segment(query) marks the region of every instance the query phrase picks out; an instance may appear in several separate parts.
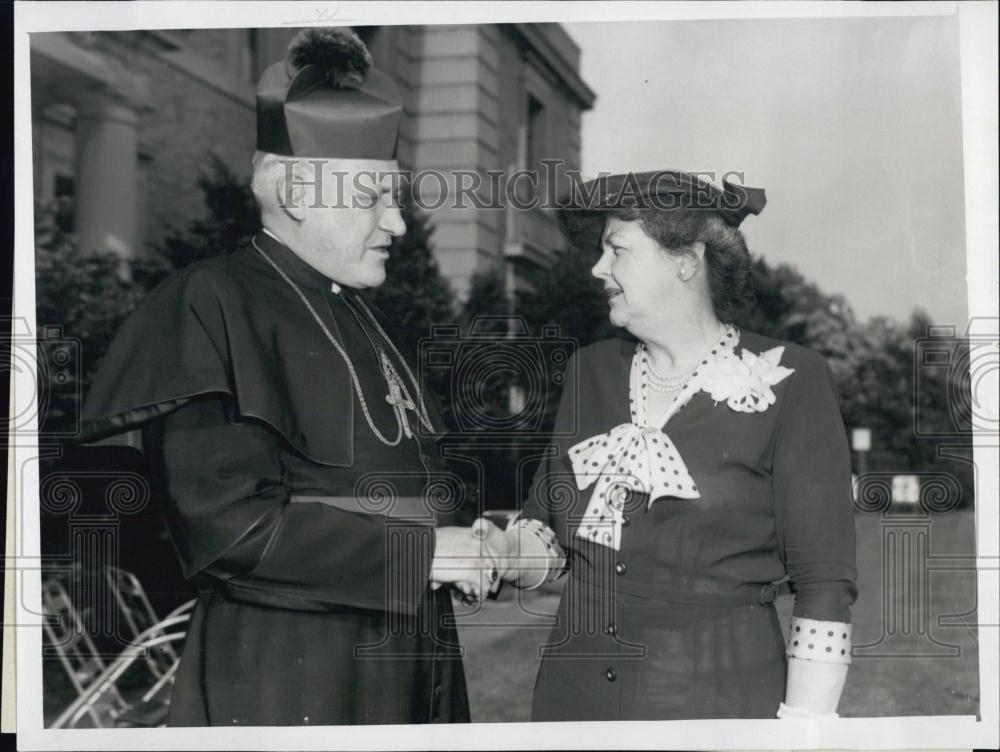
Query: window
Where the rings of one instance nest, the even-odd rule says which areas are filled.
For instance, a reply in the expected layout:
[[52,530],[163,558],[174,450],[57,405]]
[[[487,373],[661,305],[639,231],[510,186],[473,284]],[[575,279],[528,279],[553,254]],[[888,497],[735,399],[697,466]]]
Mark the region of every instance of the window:
[[245,77],[255,84],[261,72],[259,64],[259,52],[258,35],[256,29],[248,29],[246,32],[247,35],[243,68]]
[[543,123],[544,107],[540,101],[533,96],[528,95],[527,114],[527,165],[529,169],[537,168],[544,156],[543,152],[544,146],[544,132]]
[[527,101],[525,165],[526,169],[536,171],[537,177],[538,195],[544,195],[545,188],[544,183],[544,175],[541,169],[541,160],[546,157],[545,150],[544,107],[540,100],[529,94]]
[[73,177],[56,172],[53,176],[53,196],[55,204],[55,223],[64,232],[72,232],[74,228],[74,212],[73,203],[75,184]]
[[74,193],[74,179],[70,176],[58,173],[54,175],[53,188],[53,197],[58,198],[67,197],[72,198]]

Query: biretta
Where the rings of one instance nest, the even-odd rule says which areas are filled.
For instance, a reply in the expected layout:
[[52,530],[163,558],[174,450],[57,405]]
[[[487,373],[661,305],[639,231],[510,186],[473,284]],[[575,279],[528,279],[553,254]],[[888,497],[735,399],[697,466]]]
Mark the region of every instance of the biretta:
[[582,184],[576,182],[572,184],[569,193],[560,200],[557,216],[562,234],[574,247],[591,249],[597,246],[609,212],[627,210],[669,210],[676,209],[699,210],[716,213],[728,224],[737,228],[746,216],[760,214],[766,203],[765,191],[722,180],[722,189],[694,174],[676,170],[662,170],[637,173],[632,172],[600,177]]
[[257,89],[257,150],[293,157],[389,160],[395,158],[398,133],[403,107],[397,87],[390,77],[373,66],[370,54],[358,36],[347,27],[304,28],[289,43],[287,59],[270,65],[261,76]]

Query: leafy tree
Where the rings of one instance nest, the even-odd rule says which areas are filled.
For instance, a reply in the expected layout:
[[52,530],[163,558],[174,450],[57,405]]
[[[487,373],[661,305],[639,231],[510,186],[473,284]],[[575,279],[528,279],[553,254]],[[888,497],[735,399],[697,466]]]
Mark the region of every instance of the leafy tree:
[[517,294],[515,309],[527,321],[534,332],[539,333],[543,325],[552,324],[558,325],[562,336],[575,338],[580,347],[608,337],[615,331],[608,318],[607,301],[601,285],[590,273],[597,256],[571,249],[558,252],[551,267],[532,271],[528,275],[529,287]]
[[426,214],[415,207],[408,193],[404,192],[401,198],[401,210],[407,229],[405,235],[393,239],[387,269],[387,278],[384,284],[367,292],[366,296],[382,313],[391,324],[397,341],[411,353],[417,353],[420,341],[430,336],[433,326],[454,322],[453,295],[434,258],[432,241],[433,229]]
[[168,261],[173,268],[181,268],[202,258],[235,252],[246,248],[252,237],[261,227],[260,213],[248,182],[240,179],[232,168],[218,156],[210,153],[207,158],[208,167],[197,182],[204,199],[207,215],[195,219],[185,228],[171,230],[158,250]]
[[[471,380],[465,377],[466,371],[456,371],[449,382],[447,394],[442,395],[450,425],[458,427],[471,421],[479,423],[484,415],[492,419],[503,419],[509,415],[510,390],[516,381],[516,375],[502,368],[483,368],[478,365],[490,360],[496,365],[511,362],[502,353],[511,326],[516,326],[512,319],[503,277],[498,271],[476,272],[471,281],[469,294],[456,319],[462,343],[460,357],[465,365],[476,363]],[[459,414],[467,420],[459,420]]]
[[[899,473],[920,472],[943,472],[951,474],[961,485],[966,503],[973,497],[971,465],[962,459],[969,451],[955,448],[972,443],[966,426],[955,425],[953,405],[969,400],[968,375],[961,369],[930,368],[919,360],[916,343],[927,335],[932,322],[924,311],[914,311],[906,324],[878,315],[864,322],[858,320],[842,295],[827,294],[789,265],[770,266],[761,258],[754,261],[754,280],[758,304],[738,322],[746,329],[809,347],[824,355],[833,373],[846,426],[870,428],[873,445],[868,457],[870,470]],[[956,339],[950,343],[958,361],[968,345]],[[946,448],[960,459],[947,459],[942,455]],[[915,428],[918,416],[924,429],[919,434]],[[946,438],[932,437],[926,433],[951,434]]]
[[471,279],[469,295],[460,312],[459,320],[465,330],[470,331],[474,326],[477,332],[484,334],[505,334],[508,330],[508,322],[514,314],[509,301],[503,276],[499,271],[476,272]]
[[65,231],[61,218],[67,207],[38,204],[35,213],[36,318],[41,333],[39,340],[40,357],[50,363],[60,340],[69,339],[79,341],[79,381],[72,380],[58,385],[39,383],[40,392],[50,398],[40,431],[63,431],[75,423],[80,402],[121,321],[133,310],[142,298],[167,272],[166,268],[155,260],[124,260],[113,252],[81,251],[74,235]]

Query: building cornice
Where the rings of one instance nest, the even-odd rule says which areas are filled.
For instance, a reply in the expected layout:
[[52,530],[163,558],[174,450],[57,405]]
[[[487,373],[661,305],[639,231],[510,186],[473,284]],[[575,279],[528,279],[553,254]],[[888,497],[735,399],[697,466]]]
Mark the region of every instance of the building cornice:
[[94,96],[97,91],[106,96],[128,102],[130,106],[145,109],[149,107],[148,79],[145,75],[129,70],[125,63],[106,53],[93,44],[81,45],[78,40],[92,40],[92,36],[57,32],[33,35],[31,40],[32,72],[33,80],[43,80],[66,101],[77,103]]
[[554,73],[561,83],[579,103],[582,109],[587,110],[592,108],[596,99],[596,93],[588,86],[574,66],[562,55],[556,47],[535,24],[527,23],[505,24],[530,47],[547,67]]
[[215,61],[185,46],[175,50],[165,50],[159,53],[159,57],[169,65],[195,79],[207,87],[252,110],[256,107],[255,87],[252,83],[235,76]]

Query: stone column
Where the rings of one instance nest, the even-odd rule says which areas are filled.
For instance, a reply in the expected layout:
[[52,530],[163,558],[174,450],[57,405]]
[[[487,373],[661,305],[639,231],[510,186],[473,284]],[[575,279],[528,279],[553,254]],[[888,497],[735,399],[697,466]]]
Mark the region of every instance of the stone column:
[[79,104],[77,108],[76,137],[76,172],[74,192],[75,225],[82,250],[112,251],[124,258],[133,258],[138,254],[137,239],[138,143],[136,109],[124,100],[103,95],[98,95]]

